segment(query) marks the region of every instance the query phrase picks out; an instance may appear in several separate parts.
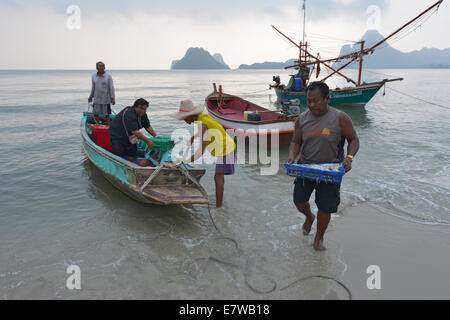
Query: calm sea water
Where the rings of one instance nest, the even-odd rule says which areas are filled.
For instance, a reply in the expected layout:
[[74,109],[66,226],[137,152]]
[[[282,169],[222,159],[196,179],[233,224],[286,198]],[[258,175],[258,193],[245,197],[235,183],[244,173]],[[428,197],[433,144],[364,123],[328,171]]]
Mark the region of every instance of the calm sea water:
[[[282,165],[288,154],[287,148],[280,151],[280,170],[276,176],[261,176],[258,165],[238,165],[235,175],[226,179],[224,209],[212,212],[221,231],[238,243],[218,237],[211,224],[206,206],[161,207],[140,204],[126,197],[107,182],[83,153],[79,127],[82,113],[87,107],[91,71],[0,71],[0,174],[1,180],[0,207],[0,298],[72,298],[229,299],[257,299],[346,298],[346,293],[337,285],[321,280],[311,280],[284,290],[279,290],[296,279],[314,274],[323,274],[340,278],[347,267],[340,257],[342,249],[339,243],[326,239],[329,249],[325,254],[316,254],[311,247],[311,238],[299,237],[303,218],[292,205],[292,179],[285,175]],[[419,223],[450,225],[450,110],[422,103],[386,90],[386,95],[381,91],[364,109],[344,108],[351,117],[362,142],[352,172],[345,177],[342,189],[342,208],[360,203],[371,203],[387,214]],[[158,134],[170,134],[175,128],[189,128],[169,116],[177,110],[180,100],[188,98],[199,104],[212,91],[212,82],[223,84],[225,92],[242,96],[263,106],[273,108],[274,91],[254,92],[266,89],[276,71],[112,71],[117,97],[116,111],[140,97],[150,99],[149,118]],[[450,98],[450,70],[372,70],[404,77],[406,81],[393,83],[388,86],[446,106]],[[82,291],[66,289],[66,267],[74,264],[80,266]],[[206,165],[207,173],[202,181],[214,204],[214,165]],[[385,77],[367,72],[365,80],[377,80]],[[287,74],[282,72],[282,81],[287,82]],[[345,219],[345,215],[337,215],[332,219]]]

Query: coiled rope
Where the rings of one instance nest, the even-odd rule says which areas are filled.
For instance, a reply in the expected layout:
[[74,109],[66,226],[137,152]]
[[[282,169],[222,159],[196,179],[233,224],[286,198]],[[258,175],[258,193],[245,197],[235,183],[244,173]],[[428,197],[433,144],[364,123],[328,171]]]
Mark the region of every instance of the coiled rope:
[[[278,285],[276,281],[272,278],[264,271],[261,274],[265,275],[268,280],[272,283],[271,287],[267,290],[263,290],[256,288],[250,283],[249,279],[251,275],[251,259],[243,250],[239,248],[239,245],[237,241],[229,237],[223,235],[221,231],[217,226],[211,212],[210,208],[210,204],[208,202],[208,210],[209,216],[213,225],[215,229],[219,235],[216,239],[222,239],[227,240],[231,242],[235,245],[236,249],[240,255],[244,256],[246,261],[245,266],[243,273],[245,280],[246,285],[254,292],[258,294],[268,294],[276,291]],[[282,291],[304,281],[316,278],[317,279],[323,279],[331,281],[338,284],[340,286],[345,290],[350,300],[354,299],[349,288],[344,284],[335,278],[323,275],[313,275],[311,276],[305,277],[297,279],[285,286],[280,288],[279,291]],[[242,268],[237,264],[236,264],[218,259],[218,258],[210,256],[207,260],[209,260],[228,266],[236,268]]]

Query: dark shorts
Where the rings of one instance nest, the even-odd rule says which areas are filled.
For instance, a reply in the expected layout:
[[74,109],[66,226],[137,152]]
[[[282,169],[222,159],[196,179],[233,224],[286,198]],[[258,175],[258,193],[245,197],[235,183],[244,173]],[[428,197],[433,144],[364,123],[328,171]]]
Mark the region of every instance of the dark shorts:
[[326,213],[336,213],[340,202],[340,184],[327,183],[314,181],[305,179],[298,179],[298,177],[295,181],[294,194],[294,203],[308,203],[313,190],[316,190],[315,197],[315,202],[319,210],[320,210]]
[[225,156],[219,157],[218,158],[216,164],[216,165],[215,173],[222,173],[226,175],[230,175],[234,174],[235,170],[235,167],[234,167],[236,155],[235,151],[234,151]]
[[113,153],[116,155],[121,157],[125,156],[136,157],[137,153],[137,145],[135,144],[125,144],[120,140],[115,139],[111,139],[111,144],[113,149]]

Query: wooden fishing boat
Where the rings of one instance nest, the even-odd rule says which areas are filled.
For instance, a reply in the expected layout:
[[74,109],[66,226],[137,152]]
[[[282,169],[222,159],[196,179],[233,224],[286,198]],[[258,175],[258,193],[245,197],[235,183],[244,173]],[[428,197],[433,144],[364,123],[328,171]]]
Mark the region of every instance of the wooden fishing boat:
[[[365,56],[371,54],[388,40],[402,35],[401,32],[405,35],[422,24],[438,9],[443,0],[438,1],[427,9],[386,37],[366,47],[365,41],[353,42],[360,45],[360,49],[334,58],[326,59],[321,58],[320,53],[312,53],[311,47],[305,39],[306,35],[305,29],[306,13],[306,0],[304,0],[302,9],[304,13],[303,26],[303,37],[301,42],[297,43],[290,38],[274,26],[272,26],[273,29],[297,48],[299,49],[299,56],[294,65],[285,68],[298,70],[295,74],[291,75],[289,83],[286,85],[281,84],[280,76],[274,76],[272,80],[276,83],[269,86],[275,90],[279,102],[291,101],[295,100],[302,106],[306,106],[306,88],[310,80],[311,76],[315,73],[317,80],[323,82],[333,76],[340,76],[353,85],[343,88],[335,88],[330,89],[330,105],[339,107],[341,105],[365,106],[387,82],[404,80],[402,78],[390,79],[385,79],[381,81],[368,83],[362,81],[363,62]],[[348,67],[355,62],[359,63],[358,79],[353,79],[342,73],[342,70]],[[330,72],[320,80],[321,67]]]
[[[231,130],[235,137],[246,137],[266,135],[268,144],[270,144],[272,134],[279,134],[279,141],[280,145],[287,145],[291,142],[294,130],[294,123],[299,114],[300,109],[290,108],[283,110],[271,110],[264,108],[242,98],[222,92],[221,85],[218,92],[214,83],[214,91],[206,97],[205,102],[208,113],[222,125],[227,131]],[[253,119],[250,115],[260,115]]]
[[[124,159],[116,155],[95,143],[91,137],[92,131],[89,124],[95,124],[92,113],[88,112],[84,112],[81,123],[81,134],[83,141],[83,148],[90,162],[96,166],[108,181],[125,194],[136,200],[141,202],[162,205],[195,204],[206,204],[209,200],[206,192],[198,182],[205,173],[205,169],[198,169],[183,165],[181,166],[176,166],[170,163],[170,151],[151,152],[152,160],[150,166],[142,166]],[[144,150],[139,150],[140,154]]]

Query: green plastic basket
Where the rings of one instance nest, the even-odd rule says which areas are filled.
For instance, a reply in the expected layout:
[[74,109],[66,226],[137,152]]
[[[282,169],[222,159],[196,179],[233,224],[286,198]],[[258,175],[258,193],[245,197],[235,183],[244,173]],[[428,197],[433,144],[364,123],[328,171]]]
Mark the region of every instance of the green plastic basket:
[[[167,151],[172,150],[175,144],[174,140],[169,136],[157,136],[155,137],[151,137],[150,139],[154,144],[155,145],[151,148],[163,151]],[[144,149],[144,151],[147,146],[144,141],[140,141],[140,143],[139,148]]]

